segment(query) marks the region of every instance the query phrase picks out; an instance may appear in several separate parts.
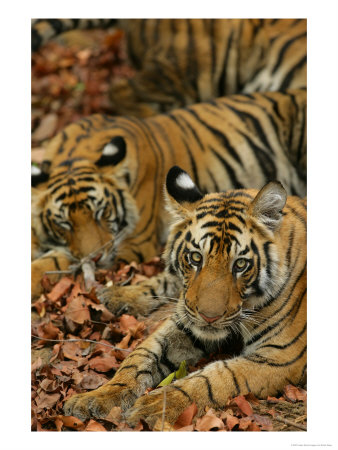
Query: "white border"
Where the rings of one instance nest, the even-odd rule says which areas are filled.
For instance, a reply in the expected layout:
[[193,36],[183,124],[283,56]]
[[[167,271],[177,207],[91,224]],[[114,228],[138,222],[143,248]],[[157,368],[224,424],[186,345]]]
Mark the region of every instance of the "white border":
[[[142,1],[110,2],[99,0],[89,3],[60,0],[56,2],[39,1],[6,3],[6,11],[2,5],[2,32],[1,98],[2,126],[1,155],[2,166],[1,187],[2,263],[1,301],[2,305],[1,338],[1,435],[2,449],[44,449],[79,448],[84,449],[100,448],[153,448],[166,447],[174,449],[186,446],[196,449],[219,445],[223,448],[287,449],[292,446],[330,446],[337,448],[336,429],[337,425],[337,324],[337,298],[335,283],[337,276],[337,173],[337,99],[337,37],[337,4],[335,0],[307,1],[285,0],[277,2],[256,0],[192,2],[170,1],[170,8],[159,3]],[[30,356],[29,253],[30,201],[29,197],[30,145],[30,19],[44,17],[224,17],[228,18],[247,17],[308,17],[309,105],[308,135],[309,261],[308,289],[309,293],[309,335],[308,432],[248,433],[171,433],[164,435],[160,433],[30,433],[30,381],[29,372]]]

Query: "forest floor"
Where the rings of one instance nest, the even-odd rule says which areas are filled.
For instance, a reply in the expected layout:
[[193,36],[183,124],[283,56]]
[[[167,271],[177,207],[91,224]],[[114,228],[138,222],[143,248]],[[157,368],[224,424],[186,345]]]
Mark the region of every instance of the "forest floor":
[[[126,356],[153,331],[168,313],[168,306],[146,317],[134,317],[130,315],[114,316],[97,300],[93,289],[89,291],[85,288],[82,275],[61,277],[55,284],[46,276],[42,279],[43,293],[32,305],[32,431],[74,430],[83,431],[149,431],[148,425],[141,421],[132,429],[122,420],[120,407],[114,407],[106,419],[81,421],[77,418],[63,416],[63,403],[74,394],[96,389],[112,377]],[[45,143],[66,125],[84,116],[95,113],[115,114],[109,99],[110,80],[133,76],[133,69],[128,65],[123,34],[119,31],[69,32],[65,38],[49,43],[32,56],[32,162],[40,164],[43,159]],[[288,384],[278,398],[257,399],[253,394],[232,398],[222,411],[208,408],[197,416],[195,405],[191,405],[180,417],[172,428],[165,422],[156,424],[153,430],[200,431],[306,431],[306,390]],[[104,285],[108,282],[134,284],[164,269],[159,257],[155,257],[146,264],[121,264],[110,270],[97,270],[96,282]],[[193,367],[187,367],[189,373],[209,362],[204,360]],[[210,355],[211,360],[221,355]]]

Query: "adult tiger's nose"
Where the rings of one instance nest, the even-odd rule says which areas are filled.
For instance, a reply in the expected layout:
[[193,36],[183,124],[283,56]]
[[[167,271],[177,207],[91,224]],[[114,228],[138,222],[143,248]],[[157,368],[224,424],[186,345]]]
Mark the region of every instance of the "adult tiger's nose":
[[215,322],[216,321],[222,317],[222,315],[215,316],[213,317],[209,317],[204,314],[200,312],[199,313],[200,315],[206,322],[211,323]]

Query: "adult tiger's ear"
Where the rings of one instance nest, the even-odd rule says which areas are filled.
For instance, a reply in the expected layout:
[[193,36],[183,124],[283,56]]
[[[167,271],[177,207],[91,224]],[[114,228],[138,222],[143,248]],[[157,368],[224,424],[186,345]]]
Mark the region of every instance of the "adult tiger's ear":
[[118,164],[125,158],[126,154],[126,143],[124,138],[120,136],[114,136],[109,142],[104,145],[101,156],[97,162],[96,160],[96,166],[102,167],[112,165],[114,166]]
[[43,162],[40,169],[38,166],[32,165],[31,168],[31,185],[32,187],[36,187],[37,185],[46,181],[49,179],[49,175],[50,163],[49,161],[43,161]]
[[166,191],[167,209],[172,213],[181,217],[186,217],[190,211],[194,210],[196,206],[196,202],[200,201],[203,197],[203,195],[188,174],[178,166],[173,166],[169,171],[166,178]]
[[260,223],[268,227],[270,230],[275,231],[282,221],[282,210],[286,202],[287,194],[281,183],[277,181],[274,181],[267,184],[258,192],[249,209],[249,214],[253,217]]

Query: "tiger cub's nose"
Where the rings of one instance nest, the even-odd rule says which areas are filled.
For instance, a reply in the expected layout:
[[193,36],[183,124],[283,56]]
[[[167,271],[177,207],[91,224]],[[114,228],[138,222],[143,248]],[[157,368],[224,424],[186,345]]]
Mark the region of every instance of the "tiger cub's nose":
[[199,313],[202,318],[207,322],[209,323],[213,323],[214,322],[222,317],[222,315],[215,316],[213,317],[209,317],[204,314],[200,312],[201,313]]

